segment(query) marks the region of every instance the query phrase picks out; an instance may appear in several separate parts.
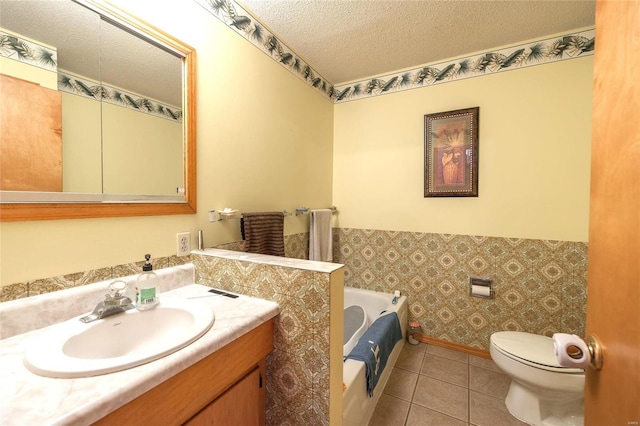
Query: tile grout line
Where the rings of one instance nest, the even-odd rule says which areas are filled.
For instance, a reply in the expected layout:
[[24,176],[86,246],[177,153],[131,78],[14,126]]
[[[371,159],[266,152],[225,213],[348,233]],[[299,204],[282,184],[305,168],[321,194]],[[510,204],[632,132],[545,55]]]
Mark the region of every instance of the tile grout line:
[[409,406],[409,410],[408,410],[403,424],[406,426],[408,421],[409,415],[412,409],[414,402],[415,395],[417,390],[419,378],[420,378],[420,373],[422,369],[422,366],[424,362],[426,353],[426,347],[425,350],[422,354],[422,356],[419,368],[418,367],[416,382],[413,391],[411,395],[411,398]]
[[420,379],[421,374],[423,365],[426,360],[429,346],[428,344],[425,344],[424,352],[422,354],[422,360],[420,364],[420,367],[418,371],[418,376],[416,381],[416,385],[412,398],[412,406],[414,403],[413,401],[418,388],[418,382]]

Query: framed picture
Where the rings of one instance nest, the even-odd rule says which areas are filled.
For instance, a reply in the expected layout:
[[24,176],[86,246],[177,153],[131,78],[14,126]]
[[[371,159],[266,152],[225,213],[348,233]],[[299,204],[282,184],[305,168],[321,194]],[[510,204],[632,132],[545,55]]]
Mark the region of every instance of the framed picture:
[[479,107],[465,109],[425,115],[425,164],[424,197],[478,197],[478,191]]

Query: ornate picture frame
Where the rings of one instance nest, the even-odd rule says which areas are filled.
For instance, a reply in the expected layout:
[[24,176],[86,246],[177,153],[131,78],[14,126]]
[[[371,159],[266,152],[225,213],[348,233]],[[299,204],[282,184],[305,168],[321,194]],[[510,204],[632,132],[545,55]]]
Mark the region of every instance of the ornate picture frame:
[[479,108],[479,107],[470,108],[425,115],[425,160],[424,197],[478,197]]

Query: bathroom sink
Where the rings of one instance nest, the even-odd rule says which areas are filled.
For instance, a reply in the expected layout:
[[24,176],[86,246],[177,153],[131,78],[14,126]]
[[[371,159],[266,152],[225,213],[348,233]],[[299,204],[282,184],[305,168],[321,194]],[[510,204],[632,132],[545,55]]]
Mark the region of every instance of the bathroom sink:
[[192,300],[166,297],[162,299],[155,309],[145,311],[131,310],[89,323],[83,323],[77,318],[55,325],[44,334],[35,338],[25,353],[24,364],[30,371],[46,377],[67,378],[86,377],[115,372],[140,365],[166,356],[192,343],[206,333],[213,324],[215,317],[211,308],[197,301]]

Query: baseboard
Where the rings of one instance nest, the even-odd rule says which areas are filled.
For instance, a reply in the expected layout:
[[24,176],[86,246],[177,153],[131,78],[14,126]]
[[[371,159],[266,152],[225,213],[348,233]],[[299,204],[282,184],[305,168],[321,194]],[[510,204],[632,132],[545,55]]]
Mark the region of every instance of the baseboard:
[[428,336],[421,335],[419,339],[422,343],[431,344],[449,349],[450,349],[480,357],[491,359],[489,351],[476,348],[447,341]]

